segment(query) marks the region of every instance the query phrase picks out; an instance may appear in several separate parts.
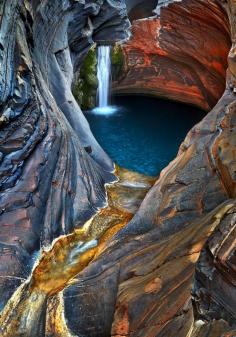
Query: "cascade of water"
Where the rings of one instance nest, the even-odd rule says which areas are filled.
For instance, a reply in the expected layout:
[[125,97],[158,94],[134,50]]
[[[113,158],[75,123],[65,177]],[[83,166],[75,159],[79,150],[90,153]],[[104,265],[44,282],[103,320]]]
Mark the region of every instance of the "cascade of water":
[[111,69],[110,50],[110,46],[99,46],[98,49],[98,63],[97,67],[98,87],[98,92],[99,108],[105,108],[108,106],[109,98],[110,76]]

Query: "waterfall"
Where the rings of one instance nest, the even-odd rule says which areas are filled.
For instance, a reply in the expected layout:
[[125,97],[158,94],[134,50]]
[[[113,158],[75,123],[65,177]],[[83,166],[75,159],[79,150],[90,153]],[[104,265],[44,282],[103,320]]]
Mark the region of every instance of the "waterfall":
[[110,56],[111,52],[111,47],[109,46],[98,46],[97,65],[98,90],[98,107],[92,110],[92,113],[99,115],[103,115],[107,116],[112,114],[118,111],[119,107],[109,105],[110,88],[111,72],[111,60]]
[[110,52],[111,49],[110,46],[99,46],[98,49],[98,63],[97,67],[98,87],[98,96],[99,108],[104,108],[108,107],[109,99],[110,78],[111,67]]

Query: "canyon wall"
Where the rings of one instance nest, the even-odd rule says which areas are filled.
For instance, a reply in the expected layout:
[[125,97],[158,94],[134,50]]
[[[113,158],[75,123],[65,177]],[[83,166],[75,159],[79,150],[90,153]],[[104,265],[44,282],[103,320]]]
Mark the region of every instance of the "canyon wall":
[[[157,8],[158,16],[153,19],[143,20],[144,28],[137,46],[145,46],[145,53],[139,52],[136,78],[142,82],[142,93],[150,94],[152,71],[159,70],[162,81],[156,81],[157,90],[153,94],[190,103],[208,110],[225,90],[217,104],[198,125],[190,131],[180,148],[177,156],[161,173],[159,178],[147,194],[131,221],[104,242],[90,264],[76,277],[60,296],[63,305],[58,305],[58,297],[53,293],[41,303],[37,302],[38,296],[33,296],[32,303],[36,302],[41,316],[54,312],[52,330],[45,334],[45,328],[37,330],[39,318],[31,323],[34,332],[23,335],[33,337],[69,337],[73,335],[91,337],[177,337],[234,337],[236,328],[235,295],[236,155],[236,5],[234,0],[223,1],[199,0],[162,0]],[[40,246],[46,247],[55,238],[81,226],[105,201],[105,183],[113,179],[113,164],[96,142],[70,90],[73,77],[92,42],[125,38],[128,27],[123,1],[36,1],[28,2],[11,0],[0,3],[1,23],[0,55],[2,64],[0,76],[1,94],[0,176],[1,190],[0,239],[1,249],[0,264],[1,306],[5,304],[17,286],[23,282],[20,292],[27,288],[28,283],[24,281],[31,272],[35,254]],[[49,283],[56,283],[64,271],[59,262],[64,246],[59,239],[53,246],[59,255],[58,262],[52,250],[55,279],[48,279]],[[18,306],[12,307],[14,296],[7,309],[9,322],[16,317],[27,323],[31,308],[24,308],[26,316],[19,315]],[[117,93],[134,93],[139,86],[132,79],[128,87],[116,87]],[[226,88],[224,86],[227,53],[230,47],[230,34],[232,43],[229,53]],[[133,38],[125,46],[131,46],[136,36],[135,26],[139,21],[134,21]],[[17,336],[6,328],[3,336]],[[51,272],[45,267],[45,274],[38,274],[46,279]],[[42,252],[42,260],[47,267],[47,254]],[[68,239],[67,244],[73,253],[74,243]],[[28,289],[21,298],[23,304],[29,294]],[[158,55],[154,68],[150,60]],[[122,80],[128,80],[129,71]],[[145,67],[140,71],[145,60]],[[58,293],[64,288],[57,288]]]
[[195,105],[207,111],[215,105],[224,91],[227,62],[227,56],[231,45],[230,36],[230,29],[225,11],[217,1],[187,1],[173,1],[166,7],[166,2],[161,2],[155,10],[158,15],[162,6],[161,16],[152,14],[151,18],[142,18],[155,6],[145,9],[150,3],[136,5],[130,12],[131,19],[142,17],[132,22],[132,37],[122,46],[124,62],[124,67],[118,80],[113,83],[113,94],[140,94],[161,97]]
[[[78,283],[64,290],[65,312],[70,330],[82,336],[100,337],[105,336],[123,337],[198,336],[234,336],[236,327],[235,304],[235,227],[236,223],[235,210],[236,180],[235,174],[236,90],[235,18],[236,8],[234,1],[223,2],[209,1],[182,1],[163,2],[164,8],[160,10],[160,22],[163,16],[171,18],[169,24],[188,19],[189,24],[201,14],[202,25],[196,25],[202,31],[200,35],[188,35],[189,45],[192,41],[193,49],[188,60],[190,66],[193,61],[192,74],[201,77],[201,95],[198,86],[191,92],[186,85],[181,90],[182,98],[176,96],[166,82],[166,88],[170,92],[167,97],[185,101],[200,106],[206,110],[213,105],[224,88],[226,60],[225,55],[229,48],[229,31],[234,42],[229,52],[226,88],[218,103],[204,119],[190,131],[180,148],[177,158],[164,169],[153,187],[148,193],[132,220],[109,241],[102,252],[77,278]],[[147,52],[154,47],[148,38],[153,35],[143,32],[140,36],[139,46],[143,45]],[[207,39],[214,38],[209,44],[209,55],[204,55],[205,49],[196,47],[196,42],[203,43],[202,24]],[[133,78],[123,92],[132,93]],[[179,60],[175,67],[182,72],[185,66]],[[201,52],[205,63],[204,67],[197,61]],[[179,47],[184,55],[184,46],[179,42],[175,50]],[[80,312],[80,320],[73,316],[73,312]],[[140,80],[145,90],[145,85],[140,75]],[[204,26],[213,25],[213,30]],[[161,48],[156,44],[155,51]],[[174,33],[186,31],[179,29]],[[222,36],[217,41],[215,36]],[[162,43],[170,44],[163,39]],[[196,83],[193,79],[189,84]],[[129,47],[129,41],[124,48]],[[134,71],[138,68],[137,62]],[[191,4],[194,10],[190,10]]]
[[0,2],[1,33],[0,42],[0,59],[1,63],[0,76],[0,207],[0,308],[4,305],[14,290],[31,272],[36,253],[41,246],[46,246],[61,234],[69,233],[75,228],[80,226],[96,212],[98,208],[105,204],[106,196],[104,184],[115,179],[112,173],[114,167],[112,162],[95,140],[85,119],[71,91],[71,85],[74,75],[91,45],[96,41],[107,39],[116,41],[127,37],[128,20],[124,1],[24,1],[9,0]]

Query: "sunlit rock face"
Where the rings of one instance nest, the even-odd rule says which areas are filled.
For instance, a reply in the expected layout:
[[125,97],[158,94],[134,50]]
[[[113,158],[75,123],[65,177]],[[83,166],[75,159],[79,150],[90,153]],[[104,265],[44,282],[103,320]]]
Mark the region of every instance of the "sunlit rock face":
[[224,91],[227,62],[227,57],[230,47],[230,30],[225,11],[218,1],[184,0],[182,1],[163,1],[156,7],[156,13],[159,13],[161,8],[161,15],[155,17],[153,13],[151,18],[143,18],[148,12],[151,16],[151,4],[146,2],[143,7],[141,2],[133,6],[129,12],[131,19],[138,19],[132,22],[132,37],[123,47],[125,66],[119,80],[114,83],[114,94],[126,93],[154,95],[196,105],[207,111],[214,106]]
[[126,38],[128,23],[124,1],[24,1],[7,0],[0,3],[1,28],[0,51],[0,101],[1,105],[0,118],[0,243],[0,301],[2,306],[14,289],[30,272],[33,262],[32,254],[42,245],[46,245],[61,234],[69,232],[90,217],[105,201],[105,183],[114,179],[112,162],[98,144],[91,133],[89,126],[71,92],[73,77],[88,49],[94,41],[107,40],[114,41]]

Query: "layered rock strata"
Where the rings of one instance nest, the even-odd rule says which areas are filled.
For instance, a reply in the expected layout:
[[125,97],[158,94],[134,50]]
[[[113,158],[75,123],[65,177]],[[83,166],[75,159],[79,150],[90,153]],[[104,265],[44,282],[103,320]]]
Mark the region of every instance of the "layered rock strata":
[[[191,131],[182,145],[178,156],[161,174],[154,186],[148,193],[134,217],[126,226],[117,233],[100,256],[79,275],[78,284],[69,288],[64,292],[66,317],[70,318],[68,325],[73,332],[86,335],[89,330],[90,336],[109,336],[109,327],[113,336],[177,336],[187,336],[193,327],[194,319],[191,296],[196,262],[207,238],[218,226],[225,226],[225,236],[228,236],[235,223],[235,201],[230,201],[225,205],[225,201],[235,198],[235,119],[236,113],[235,96],[228,88],[223,98],[207,117]],[[228,313],[226,308],[226,314],[219,310],[217,315],[210,315],[211,319],[227,319],[226,326],[236,321],[234,310],[234,297],[229,295],[234,287],[231,280],[226,282],[225,291],[228,295],[225,299],[229,308]],[[70,301],[74,301],[73,311],[81,310],[81,321],[73,317]],[[214,283],[208,283],[200,286],[206,286],[213,296]],[[92,312],[92,318],[86,319],[87,312]],[[215,287],[216,294],[221,291]],[[109,316],[113,310],[114,315]],[[219,278],[224,276],[220,273]]]
[[[225,11],[219,2],[215,1],[182,0],[184,1],[162,1],[156,8],[157,15],[150,18],[132,21],[132,37],[122,46],[125,64],[118,81],[114,81],[113,94],[139,94],[156,96],[196,105],[207,111],[215,105],[221,96],[225,88],[225,82],[227,63],[227,56],[231,45],[230,36],[230,29]],[[145,6],[142,12],[145,16]],[[135,6],[131,11],[135,11]],[[161,7],[161,15],[159,13]]]
[[[180,148],[177,158],[161,173],[160,177],[145,198],[139,209],[131,221],[113,237],[101,254],[78,276],[78,284],[71,287],[64,292],[66,318],[70,318],[68,325],[73,332],[80,335],[101,336],[108,336],[111,328],[111,335],[116,337],[127,336],[176,336],[224,336],[233,336],[236,320],[234,306],[235,279],[234,274],[235,265],[234,261],[235,239],[234,241],[236,179],[235,174],[236,90],[235,45],[233,44],[229,54],[226,89],[218,103],[204,119],[190,131]],[[232,41],[235,41],[235,5],[233,1],[224,2],[200,1],[199,6],[204,5],[207,13],[208,6],[218,18],[209,22],[222,33],[222,28],[226,33],[225,37],[229,46],[228,28],[226,12],[228,12],[231,27]],[[192,4],[197,8],[197,3],[193,1],[179,1],[160,11],[160,21],[163,15],[172,17],[186,8]],[[73,319],[70,304],[74,299],[74,309],[80,310],[82,320]],[[196,280],[194,283],[195,265],[207,239],[215,231],[203,250],[197,268]],[[224,48],[220,44],[222,39],[212,43],[219,46],[219,54]],[[210,102],[205,99],[205,109],[210,106],[220,93]],[[188,17],[190,21],[196,12],[188,10]],[[192,54],[194,64],[198,55]],[[223,72],[222,61],[218,69]],[[199,98],[194,104],[201,106]],[[86,317],[87,313],[92,313],[88,321]],[[221,28],[217,24],[225,21]],[[129,92],[133,88],[130,82]],[[191,95],[192,104],[195,96]],[[209,84],[208,90],[213,90]],[[222,78],[222,91],[224,75]]]
[[73,228],[80,226],[104,204],[106,200],[104,184],[115,179],[111,172],[115,169],[112,162],[94,139],[88,124],[71,92],[73,77],[92,43],[106,39],[115,41],[126,38],[129,24],[126,15],[125,3],[121,1],[21,1],[1,1],[0,8],[1,27],[0,50],[0,101],[1,105],[0,118],[0,254],[0,302],[3,306],[17,285],[27,277],[31,270],[35,254],[40,247],[48,244],[59,235],[71,232]]
[[[212,26],[219,28],[219,22],[223,23],[222,30],[228,34],[229,30],[225,28],[229,19],[232,44],[228,59],[227,84],[223,96],[208,115],[190,131],[180,148],[178,155],[163,171],[138,208],[132,203],[135,214],[127,214],[127,203],[115,201],[116,212],[128,215],[122,218],[123,222],[95,248],[95,242],[81,242],[81,231],[60,238],[54,245],[51,251],[44,253],[30,280],[22,285],[7,304],[4,314],[19,332],[19,321],[23,322],[21,328],[29,326],[26,336],[45,336],[46,306],[54,319],[47,336],[65,337],[75,335],[79,336],[100,337],[112,336],[117,337],[177,337],[235,336],[235,304],[235,218],[236,206],[235,202],[236,186],[235,136],[236,120],[236,8],[235,1],[207,1],[200,0],[198,4],[214,11]],[[164,8],[160,10],[160,17],[179,13],[192,4],[197,7],[197,3],[191,0],[161,2]],[[50,198],[51,213],[46,207],[46,215],[64,209],[71,210],[71,205],[61,208],[58,200],[66,201],[65,197],[58,199],[54,193]],[[86,154],[87,161],[93,168],[92,172],[98,172],[94,169],[101,166],[108,172],[110,167],[101,162],[95,165],[96,155],[93,159]],[[94,187],[90,195],[100,195],[104,180],[97,184],[92,179],[91,184],[86,180],[90,188]],[[70,271],[70,263],[63,265],[65,255],[69,261],[76,257],[76,250],[83,252]],[[10,260],[7,254],[12,247],[5,238],[7,248],[2,255],[8,265]],[[5,320],[1,326],[6,337],[15,335],[7,330]],[[31,317],[35,317],[33,308],[40,314],[35,321],[24,319],[31,312]],[[96,230],[102,231],[102,224],[89,235],[90,240],[96,238]],[[196,11],[187,10],[189,22],[195,17]],[[32,299],[34,306],[27,309],[28,297]],[[60,189],[61,184],[54,183],[54,192]],[[79,184],[82,201],[88,192],[82,195],[83,188]],[[67,286],[62,295],[58,299],[57,293]],[[198,99],[194,104],[201,106],[202,99]],[[65,118],[61,112],[58,122]],[[71,131],[70,138],[78,136]],[[209,107],[214,102],[206,100]],[[68,167],[73,168],[72,162],[68,162]],[[50,227],[51,222],[47,219],[46,225]],[[132,217],[132,221],[127,222],[128,216]],[[76,152],[80,149],[78,140]],[[7,196],[11,188],[5,190]],[[60,321],[59,330],[55,328]],[[50,103],[52,99],[50,94],[48,99]],[[199,76],[203,73],[198,68]],[[194,65],[196,60],[192,53]],[[29,230],[20,232],[28,234]],[[210,88],[205,97],[209,96]],[[107,1],[110,5],[115,2]],[[54,275],[55,279],[48,277]],[[68,274],[63,271],[68,269]],[[76,176],[76,184],[79,180]]]

